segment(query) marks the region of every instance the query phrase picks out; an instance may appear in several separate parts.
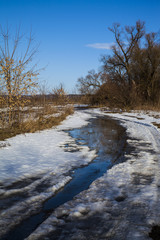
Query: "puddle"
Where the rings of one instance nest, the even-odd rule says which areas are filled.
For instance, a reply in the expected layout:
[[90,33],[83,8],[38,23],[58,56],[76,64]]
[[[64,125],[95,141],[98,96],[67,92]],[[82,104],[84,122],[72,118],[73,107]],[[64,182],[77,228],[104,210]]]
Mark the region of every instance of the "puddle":
[[[78,194],[82,191],[88,189],[91,183],[95,180],[100,177],[110,168],[114,165],[120,162],[124,161],[124,152],[126,148],[126,136],[125,129],[115,120],[105,117],[100,117],[89,120],[91,121],[87,126],[77,129],[67,131],[68,133],[79,146],[85,145],[92,149],[96,149],[97,157],[87,166],[76,169],[72,172],[73,179],[60,191],[54,196],[46,201],[42,207],[41,212],[24,220],[21,224],[17,226],[1,239],[14,240],[21,240],[25,238],[31,234],[37,227],[40,224],[49,216],[54,209],[68,201],[71,200]],[[70,146],[66,144],[66,145],[62,147],[66,150]],[[68,150],[71,152],[75,151],[72,143],[73,149]]]

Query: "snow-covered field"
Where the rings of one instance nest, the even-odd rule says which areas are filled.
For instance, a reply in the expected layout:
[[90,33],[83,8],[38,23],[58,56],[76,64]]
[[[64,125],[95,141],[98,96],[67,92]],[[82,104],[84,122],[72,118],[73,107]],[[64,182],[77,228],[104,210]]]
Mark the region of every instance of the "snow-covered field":
[[[150,239],[148,233],[150,232],[153,225],[160,225],[160,151],[160,131],[153,123],[160,123],[160,114],[155,112],[147,112],[113,113],[97,110],[84,110],[68,117],[59,127],[38,133],[22,135],[17,136],[8,140],[5,147],[0,149],[0,183],[1,187],[0,196],[3,199],[18,193],[26,196],[25,201],[15,201],[12,205],[1,210],[0,215],[0,235],[18,223],[22,220],[21,212],[25,212],[22,217],[25,218],[38,209],[43,201],[53,194],[71,179],[69,171],[76,167],[87,164],[94,159],[96,152],[83,145],[80,150],[74,139],[61,130],[81,127],[87,124],[89,119],[96,115],[107,115],[120,120],[120,123],[126,128],[129,138],[128,142],[132,150],[130,155],[126,155],[127,161],[114,166],[105,174],[100,178],[93,182],[88,190],[82,192],[71,201],[57,208],[28,238],[28,240],[39,239],[98,239],[127,240],[145,240]],[[63,146],[68,143],[78,148],[77,152],[65,152]],[[44,181],[48,187],[41,193],[37,191],[37,186],[43,185]],[[33,180],[22,186],[27,178]]]

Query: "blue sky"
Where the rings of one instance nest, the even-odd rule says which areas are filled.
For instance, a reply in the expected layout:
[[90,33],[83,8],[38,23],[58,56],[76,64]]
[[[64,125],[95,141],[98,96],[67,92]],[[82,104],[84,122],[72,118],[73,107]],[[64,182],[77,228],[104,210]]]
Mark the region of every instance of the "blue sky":
[[15,27],[21,24],[21,28],[24,33],[29,33],[31,28],[34,34],[35,41],[40,42],[39,52],[36,59],[38,62],[40,67],[46,66],[45,71],[41,72],[40,77],[41,81],[46,80],[51,89],[60,84],[63,83],[67,91],[71,93],[74,91],[76,82],[78,78],[87,74],[88,70],[94,69],[97,70],[101,65],[99,60],[101,55],[110,53],[105,48],[114,41],[112,33],[108,29],[114,22],[118,22],[123,25],[134,25],[137,20],[141,20],[146,22],[146,31],[160,31],[160,1],[158,0],[0,0],[0,24],[4,27],[7,23],[10,27],[11,33],[14,32]]

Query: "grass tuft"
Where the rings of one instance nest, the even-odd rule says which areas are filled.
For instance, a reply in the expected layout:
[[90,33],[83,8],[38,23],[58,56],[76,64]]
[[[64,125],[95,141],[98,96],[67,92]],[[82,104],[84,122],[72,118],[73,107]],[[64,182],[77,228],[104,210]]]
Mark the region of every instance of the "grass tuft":
[[38,115],[38,113],[36,119],[32,119],[19,123],[15,123],[10,127],[0,128],[0,141],[7,140],[5,139],[18,135],[16,134],[32,133],[43,130],[51,128],[54,126],[58,125],[69,115],[73,113],[73,108],[72,106],[66,107],[64,107],[63,111],[62,111],[56,116],[55,114],[55,117],[52,110],[52,112],[48,110],[43,115],[42,113]]

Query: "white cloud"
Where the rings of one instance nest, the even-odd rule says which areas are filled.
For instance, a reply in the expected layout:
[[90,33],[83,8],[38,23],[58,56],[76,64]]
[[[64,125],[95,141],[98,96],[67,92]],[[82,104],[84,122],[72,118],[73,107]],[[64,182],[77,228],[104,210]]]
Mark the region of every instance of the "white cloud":
[[91,44],[87,44],[86,47],[89,47],[97,49],[105,49],[110,50],[111,48],[114,44],[115,43],[95,43]]

